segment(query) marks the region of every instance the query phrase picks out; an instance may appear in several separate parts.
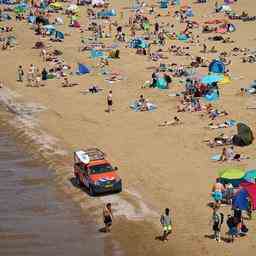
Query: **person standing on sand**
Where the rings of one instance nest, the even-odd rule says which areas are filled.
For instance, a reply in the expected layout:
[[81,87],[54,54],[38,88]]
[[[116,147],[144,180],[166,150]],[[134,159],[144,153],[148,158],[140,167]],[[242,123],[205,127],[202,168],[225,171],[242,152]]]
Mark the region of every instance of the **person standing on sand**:
[[24,72],[22,67],[21,64],[18,68],[18,80],[16,81],[20,82],[24,82],[23,81]]
[[164,214],[161,215],[160,222],[163,227],[163,230],[162,241],[168,241],[168,236],[171,234],[172,230],[172,223],[171,219],[170,210],[169,208],[166,208]]
[[112,90],[110,90],[107,96],[107,112],[110,112],[108,113],[112,112],[112,107],[113,103],[112,96]]
[[113,217],[111,205],[111,203],[108,203],[104,206],[103,211],[103,219],[105,226],[105,230],[106,232],[110,232],[112,230],[110,230],[112,225]]
[[212,227],[214,234],[214,239],[218,242],[220,242],[221,227],[223,223],[224,219],[224,214],[220,212],[219,211],[219,207],[216,203],[213,208],[212,221]]

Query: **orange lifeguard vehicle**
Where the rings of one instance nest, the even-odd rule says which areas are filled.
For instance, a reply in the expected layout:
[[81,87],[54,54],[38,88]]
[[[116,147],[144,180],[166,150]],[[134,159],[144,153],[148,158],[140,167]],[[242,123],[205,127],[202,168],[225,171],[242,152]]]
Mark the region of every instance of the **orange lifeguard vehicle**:
[[81,150],[74,152],[74,174],[76,181],[77,186],[85,186],[88,190],[90,195],[93,196],[100,193],[109,192],[113,191],[114,192],[122,192],[122,182],[121,178],[117,175],[117,167],[113,168],[109,162],[105,159],[105,153],[100,150],[96,148],[90,148],[85,150]]

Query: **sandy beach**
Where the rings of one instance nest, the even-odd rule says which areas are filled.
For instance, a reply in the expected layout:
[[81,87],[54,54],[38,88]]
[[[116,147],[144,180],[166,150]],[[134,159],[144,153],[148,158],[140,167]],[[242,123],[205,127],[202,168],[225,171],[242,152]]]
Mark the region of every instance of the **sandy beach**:
[[[79,207],[96,222],[96,229],[102,225],[102,205],[107,202],[112,202],[115,218],[112,233],[102,239],[115,239],[126,255],[202,255],[251,255],[255,249],[255,239],[256,224],[255,220],[248,222],[249,235],[238,240],[233,244],[223,243],[219,244],[206,237],[211,234],[210,220],[212,211],[207,205],[211,199],[211,188],[218,174],[218,170],[226,166],[241,166],[246,169],[255,168],[255,142],[251,146],[236,149],[242,154],[249,155],[249,160],[231,163],[213,162],[209,159],[215,153],[220,153],[221,149],[208,147],[203,141],[207,138],[213,138],[221,131],[206,129],[209,120],[205,114],[202,118],[201,112],[191,112],[177,113],[177,97],[172,97],[168,94],[180,92],[183,88],[179,78],[174,78],[168,90],[159,90],[155,88],[141,88],[145,81],[151,80],[152,67],[157,68],[161,62],[167,63],[190,64],[191,58],[184,56],[175,56],[166,51],[167,46],[174,44],[191,47],[188,51],[194,56],[202,55],[209,61],[217,57],[221,50],[229,52],[235,47],[254,49],[256,40],[256,22],[231,21],[237,27],[235,32],[228,34],[235,42],[231,44],[207,41],[209,34],[202,34],[200,27],[195,33],[200,35],[200,40],[206,43],[209,48],[215,45],[217,53],[199,53],[203,49],[201,45],[180,42],[176,40],[168,40],[163,53],[169,58],[156,62],[151,60],[146,56],[136,54],[135,49],[127,48],[125,43],[119,43],[120,58],[111,60],[109,66],[110,71],[122,74],[123,80],[110,84],[104,78],[97,67],[98,60],[92,60],[88,51],[79,52],[81,34],[79,29],[68,27],[68,17],[61,15],[64,19],[64,25],[57,26],[66,34],[64,42],[51,42],[48,37],[42,38],[37,36],[26,21],[17,22],[13,19],[7,22],[14,27],[14,31],[9,33],[16,36],[18,45],[13,48],[0,52],[0,79],[4,85],[0,90],[1,103],[14,111],[6,120],[18,142],[37,159],[47,163],[51,169],[55,170],[55,181],[57,186],[76,202]],[[82,190],[73,186],[71,182],[73,175],[73,151],[89,147],[97,147],[105,151],[122,178],[124,187],[122,193],[100,197],[91,197]],[[255,96],[236,96],[241,87],[247,87],[255,79],[255,63],[242,63],[240,56],[229,56],[232,63],[228,66],[231,76],[231,83],[219,86],[221,97],[213,106],[227,111],[231,119],[244,122],[250,126],[255,134],[255,109],[247,109],[248,106],[256,106]],[[26,80],[22,83],[17,82],[17,69],[20,64],[27,71],[31,63],[40,69],[48,66],[40,56],[40,50],[32,48],[37,41],[42,41],[53,49],[57,49],[63,52],[62,58],[69,64],[73,72],[79,62],[85,64],[92,68],[92,73],[82,76],[72,75],[69,79],[79,85],[66,88],[62,87],[62,79],[45,80],[45,87],[26,87]],[[215,1],[209,0],[207,4],[196,4],[191,1],[184,1],[193,8],[195,15],[192,19],[201,23],[208,19],[225,19],[224,13],[213,13]],[[165,207],[170,207],[173,218],[173,233],[167,243],[154,239],[161,234],[160,215]],[[111,0],[111,6],[119,13],[114,19],[124,27],[128,40],[131,35],[126,25],[131,12],[126,8],[132,4],[128,1]],[[128,106],[142,94],[158,106],[154,112],[134,112]],[[156,21],[174,23],[176,31],[184,30],[186,25],[178,23],[172,16],[164,16],[165,10],[160,10],[156,1],[148,1],[147,5],[155,4],[155,13],[163,13],[158,19],[148,15],[152,24]],[[246,11],[251,16],[255,15],[256,3],[250,0],[240,0],[230,6],[237,14]],[[182,119],[183,124],[179,126],[159,127],[159,123],[171,119],[177,115]],[[114,112],[105,113],[107,95],[110,88],[113,92]],[[104,89],[95,95],[80,93],[95,84]],[[85,28],[89,22],[86,13],[86,7],[82,5],[79,20]],[[236,133],[236,127],[225,129],[225,134],[230,135]],[[109,46],[114,40],[114,31],[112,37],[101,40]],[[207,74],[209,68],[200,68],[199,72]],[[222,210],[226,213],[229,207],[223,206]],[[112,255],[110,251],[106,251],[104,255]],[[221,117],[218,121],[224,121],[225,117]],[[122,11],[125,18],[119,17]],[[222,235],[227,231],[225,226]],[[6,23],[0,21],[0,26]],[[53,14],[50,20],[57,15]]]

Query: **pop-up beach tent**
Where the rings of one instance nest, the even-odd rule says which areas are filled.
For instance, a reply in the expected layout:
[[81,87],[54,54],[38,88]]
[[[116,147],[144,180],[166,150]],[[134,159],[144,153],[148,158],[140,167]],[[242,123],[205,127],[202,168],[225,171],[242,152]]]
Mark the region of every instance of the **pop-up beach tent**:
[[90,69],[85,65],[80,63],[78,63],[78,65],[77,69],[76,74],[80,75],[84,75],[90,73]]
[[254,138],[253,135],[252,131],[250,127],[243,123],[238,123],[237,126],[237,134],[233,136],[232,141],[233,144],[237,146],[247,146],[251,144]]
[[148,48],[148,43],[142,38],[136,38],[132,40],[131,40],[129,44],[130,49],[131,48],[136,48],[134,49],[141,48]]
[[225,64],[222,62],[218,60],[214,60],[210,63],[209,68],[209,72],[218,73],[224,73],[225,71]]

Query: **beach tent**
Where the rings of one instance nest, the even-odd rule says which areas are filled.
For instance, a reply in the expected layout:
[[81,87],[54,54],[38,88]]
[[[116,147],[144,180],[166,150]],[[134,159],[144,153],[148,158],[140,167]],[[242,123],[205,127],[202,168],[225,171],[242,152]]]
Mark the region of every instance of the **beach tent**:
[[56,31],[55,27],[52,25],[44,25],[43,28],[46,29],[46,33],[49,35],[53,34],[54,31]]
[[225,168],[220,170],[219,173],[220,182],[224,184],[228,184],[229,183],[233,185],[234,187],[238,187],[243,180],[245,175],[245,173],[243,169],[239,167],[228,167],[230,168]]
[[67,8],[67,10],[68,12],[77,13],[79,12],[79,7],[75,4],[70,4]]
[[189,38],[186,34],[179,34],[177,37],[178,40],[183,42],[187,42]]
[[218,73],[224,73],[225,71],[225,64],[222,62],[218,60],[214,60],[210,63],[209,68],[209,72]]
[[156,82],[156,87],[160,89],[168,89],[168,84],[166,80],[162,77],[163,78],[159,78]]
[[237,135],[234,135],[232,139],[232,143],[237,146],[247,146],[251,144],[254,138],[253,135],[252,131],[250,127],[243,123],[238,123],[237,126]]
[[104,53],[101,51],[94,49],[92,49],[90,53],[91,58],[94,59],[99,58],[103,58],[104,57]]
[[256,169],[252,169],[254,170],[250,170],[246,171],[245,175],[244,180],[251,183],[256,183]]
[[228,24],[227,26],[227,30],[228,32],[232,32],[236,31],[236,28],[234,24]]
[[64,33],[60,31],[56,31],[55,34],[55,39],[60,40],[64,40]]
[[247,210],[248,208],[248,201],[249,195],[248,191],[244,188],[241,189],[235,194],[233,198],[232,203],[233,208],[237,208],[241,210]]
[[255,210],[256,210],[256,184],[255,184],[248,182],[242,182],[241,185],[244,189],[248,192],[250,200],[252,205],[252,209]]
[[130,49],[131,48],[136,48],[134,49],[141,48],[147,48],[148,46],[147,42],[142,38],[136,38],[132,40],[131,40],[129,44]]
[[80,75],[84,75],[90,73],[90,70],[86,65],[79,63],[77,69],[76,74]]
[[113,17],[117,15],[117,12],[113,9],[109,10],[107,10],[98,12],[97,15],[98,18],[102,18]]
[[160,3],[160,8],[165,9],[167,9],[169,4],[169,0],[161,0]]
[[36,22],[36,16],[28,16],[28,18],[27,19],[29,23],[35,24]]

